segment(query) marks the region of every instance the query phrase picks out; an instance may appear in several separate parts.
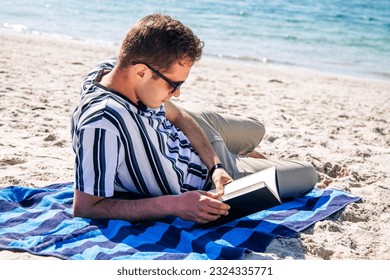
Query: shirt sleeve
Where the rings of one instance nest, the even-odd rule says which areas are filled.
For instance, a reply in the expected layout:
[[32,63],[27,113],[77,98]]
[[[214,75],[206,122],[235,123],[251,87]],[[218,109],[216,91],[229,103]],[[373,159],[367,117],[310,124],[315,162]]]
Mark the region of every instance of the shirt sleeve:
[[113,133],[104,129],[98,128],[84,128],[78,132],[75,153],[75,187],[80,191],[93,195],[103,197],[110,197],[114,195],[114,183],[118,165],[118,154],[119,140],[117,136]]

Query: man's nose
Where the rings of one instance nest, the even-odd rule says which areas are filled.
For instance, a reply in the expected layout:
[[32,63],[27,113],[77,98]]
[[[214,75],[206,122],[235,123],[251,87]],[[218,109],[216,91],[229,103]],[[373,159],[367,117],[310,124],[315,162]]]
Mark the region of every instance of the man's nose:
[[180,96],[181,92],[179,91],[182,89],[178,88],[177,90],[172,93],[172,97],[173,96],[177,98]]

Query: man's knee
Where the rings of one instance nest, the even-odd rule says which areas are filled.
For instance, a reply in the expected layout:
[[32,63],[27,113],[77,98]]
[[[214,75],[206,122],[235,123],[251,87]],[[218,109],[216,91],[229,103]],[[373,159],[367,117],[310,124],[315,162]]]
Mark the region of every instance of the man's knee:
[[252,122],[250,122],[253,127],[251,130],[252,132],[253,130],[254,135],[258,140],[259,138],[259,142],[262,140],[265,134],[266,130],[264,125],[258,120],[254,118],[250,117],[248,119]]
[[293,166],[277,170],[277,174],[279,189],[279,191],[281,198],[297,197],[305,194],[313,189],[318,181],[318,175],[314,167],[310,163],[301,161],[295,161],[291,163],[295,166]]
[[258,147],[263,138],[265,134],[265,128],[263,124],[256,119],[252,118],[246,118],[242,120],[242,126],[236,129],[235,133],[232,134],[231,138],[236,142],[239,149],[236,153],[242,154],[246,154],[251,152],[257,147]]

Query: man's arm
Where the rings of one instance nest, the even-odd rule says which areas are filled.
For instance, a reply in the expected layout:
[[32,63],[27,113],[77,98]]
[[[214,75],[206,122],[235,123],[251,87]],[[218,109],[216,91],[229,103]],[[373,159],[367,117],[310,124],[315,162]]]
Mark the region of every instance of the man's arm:
[[[212,166],[221,163],[212,146],[208,140],[204,132],[197,122],[187,113],[183,110],[176,106],[172,102],[168,101],[165,104],[166,116],[168,120],[176,126],[181,129],[188,138],[190,142],[193,147],[197,152],[202,160],[208,168],[210,170]],[[224,185],[232,181],[232,179],[227,172],[223,169],[216,169],[213,174],[212,179],[216,187],[217,192],[214,194],[208,194],[215,198],[223,194],[223,185]]]
[[[150,220],[172,215],[200,223],[215,220],[221,215],[227,214],[228,206],[219,201],[213,199],[204,192],[195,191],[173,196],[166,196],[135,200],[122,200],[110,198],[113,193],[113,188],[106,188],[104,192],[97,192],[94,186],[95,182],[94,178],[98,176],[100,181],[106,184],[113,184],[117,165],[117,154],[114,153],[118,149],[117,135],[101,129],[91,128],[85,128],[76,135],[80,138],[74,148],[76,152],[76,162],[80,163],[76,166],[76,184],[83,182],[83,192],[75,189],[73,209],[74,215],[80,217],[100,219],[117,219],[133,221]],[[105,157],[104,160],[97,162],[94,157],[95,153]],[[97,174],[93,173],[101,169],[105,171]],[[104,135],[104,138],[96,138],[98,135]],[[106,150],[109,146],[111,150]],[[106,198],[104,194],[108,194]]]
[[114,219],[127,220],[132,222],[148,220],[153,220],[165,217],[171,215],[199,223],[206,223],[217,219],[222,215],[228,215],[229,206],[217,200],[211,198],[201,191],[192,191],[177,195],[170,195],[134,200],[127,200],[107,198],[100,197],[88,194],[75,189],[73,209],[74,216],[95,219]]

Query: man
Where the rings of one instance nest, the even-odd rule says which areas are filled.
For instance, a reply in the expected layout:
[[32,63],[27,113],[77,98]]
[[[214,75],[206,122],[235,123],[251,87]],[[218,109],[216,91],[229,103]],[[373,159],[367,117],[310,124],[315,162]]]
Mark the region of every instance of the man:
[[[282,197],[300,195],[312,189],[317,179],[315,170],[308,163],[273,161],[256,158],[262,156],[254,150],[264,136],[264,127],[257,121],[245,118],[219,115],[208,111],[188,112],[174,105],[169,99],[180,96],[180,87],[187,78],[194,62],[200,59],[203,45],[190,29],[178,21],[162,14],[153,14],[142,19],[129,30],[122,43],[118,59],[108,60],[89,73],[83,83],[80,103],[73,114],[72,123],[72,136],[75,155],[75,182],[74,215],[89,218],[120,219],[134,221],[156,219],[171,215],[199,223],[206,223],[217,219],[222,215],[228,215],[229,206],[216,199],[223,194],[223,186],[235,179],[274,165],[278,168],[279,191]],[[213,193],[207,191],[212,183],[218,191]],[[254,157],[241,157],[244,153]]]

